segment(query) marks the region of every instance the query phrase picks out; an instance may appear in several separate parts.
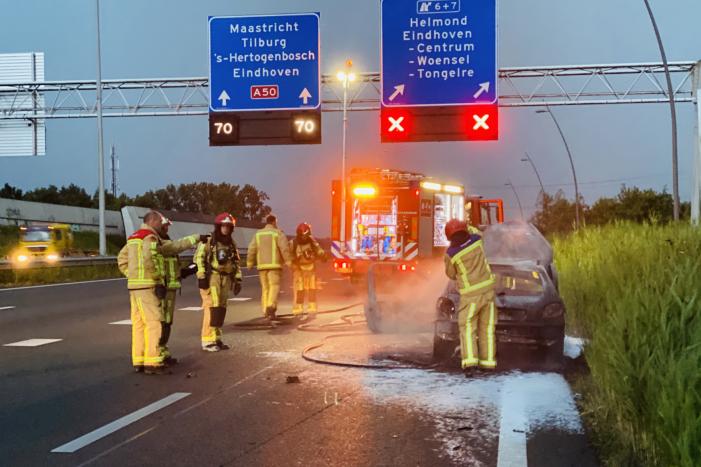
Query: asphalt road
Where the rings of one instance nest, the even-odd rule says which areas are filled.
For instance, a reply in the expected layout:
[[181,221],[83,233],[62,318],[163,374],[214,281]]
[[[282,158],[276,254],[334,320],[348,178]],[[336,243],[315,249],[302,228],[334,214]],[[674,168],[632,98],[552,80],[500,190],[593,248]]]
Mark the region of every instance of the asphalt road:
[[[233,349],[213,354],[200,351],[200,303],[194,280],[188,280],[178,301],[170,350],[181,360],[170,375],[152,376],[131,373],[129,324],[109,324],[129,319],[128,296],[124,280],[0,290],[0,465],[169,465],[325,465],[399,465],[580,466],[596,465],[594,453],[588,445],[568,383],[558,374],[510,372],[469,380],[456,371],[420,367],[396,370],[338,367],[309,362],[301,358],[302,350],[330,335],[346,334],[326,341],[325,345],[309,352],[315,359],[394,365],[424,361],[430,353],[430,335],[416,332],[387,336],[369,336],[356,307],[318,317],[313,324],[332,323],[332,327],[304,331],[286,320],[273,329],[237,326],[260,316],[259,287],[255,271],[246,271],[241,301],[230,301],[224,339]],[[326,311],[363,302],[363,292],[325,272],[319,302]],[[35,347],[6,346],[31,339],[61,339]],[[286,281],[280,313],[289,312],[292,293]],[[288,376],[296,376],[300,382],[287,383]]]

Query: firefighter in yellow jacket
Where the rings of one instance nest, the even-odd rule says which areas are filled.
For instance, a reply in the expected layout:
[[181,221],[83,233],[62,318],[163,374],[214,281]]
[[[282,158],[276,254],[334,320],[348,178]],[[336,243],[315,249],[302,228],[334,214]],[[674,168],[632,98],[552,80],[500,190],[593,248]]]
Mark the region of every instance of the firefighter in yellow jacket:
[[242,285],[242,275],[239,264],[240,258],[233,236],[235,225],[235,218],[226,212],[215,217],[214,232],[208,241],[199,245],[195,255],[195,263],[197,267],[197,276],[203,308],[203,320],[201,338],[202,350],[212,352],[229,349],[230,347],[222,342],[222,328],[226,315],[229,290],[233,290],[234,295],[238,295]]
[[[179,361],[171,355],[168,344],[172,328],[177,293],[181,288],[181,279],[187,277],[195,272],[187,268],[181,269],[180,258],[176,253],[172,255],[164,255],[164,267],[166,291],[166,295],[162,302],[163,310],[162,335],[159,345],[165,364],[175,364]],[[161,237],[165,240],[170,240],[168,230],[172,223],[168,218],[166,224],[163,225],[163,231]]]
[[312,236],[311,227],[308,223],[300,223],[296,230],[296,236],[292,242],[291,251],[293,270],[293,282],[295,294],[295,302],[293,306],[293,315],[301,315],[304,311],[305,295],[308,303],[307,313],[312,314],[317,312],[316,293],[317,284],[316,280],[315,263],[320,260],[324,260],[326,256],[324,251]]
[[468,376],[477,367],[490,370],[496,368],[496,347],[495,330],[497,318],[495,307],[495,280],[485,255],[482,238],[475,229],[468,229],[466,222],[453,219],[446,224],[445,233],[450,242],[445,258],[445,270],[448,277],[456,281],[456,287],[460,295],[458,314],[458,322],[460,333],[462,367]]
[[163,374],[164,358],[160,351],[159,344],[162,335],[163,307],[161,302],[166,296],[166,290],[164,268],[164,255],[173,255],[191,248],[196,244],[200,236],[194,235],[175,241],[163,240],[160,235],[163,231],[163,226],[169,221],[157,211],[150,211],[144,217],[144,222],[139,229],[129,237],[127,243],[118,256],[118,267],[127,278],[127,284],[130,294],[132,330],[132,361],[135,371],[150,374]]
[[269,319],[275,319],[280,289],[281,274],[283,265],[291,266],[291,261],[288,241],[285,235],[277,226],[277,218],[272,214],[266,217],[266,226],[262,229],[258,230],[248,246],[247,257],[247,268],[257,267],[262,290],[262,296],[261,300],[264,316]]

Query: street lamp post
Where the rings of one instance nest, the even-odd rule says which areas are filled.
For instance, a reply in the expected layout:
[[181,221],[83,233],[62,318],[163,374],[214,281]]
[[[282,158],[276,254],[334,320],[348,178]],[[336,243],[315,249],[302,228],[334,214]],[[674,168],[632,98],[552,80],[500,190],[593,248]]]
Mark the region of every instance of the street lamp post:
[[523,162],[529,162],[535,173],[539,183],[541,189],[541,193],[545,193],[544,186],[541,178],[537,168],[529,154],[525,151],[525,158],[521,158],[522,163]]
[[548,113],[555,124],[565,146],[568,156],[574,181],[575,191],[575,224],[577,230],[580,226],[580,197],[575,168],[572,155],[569,146],[562,130],[557,120],[551,110],[549,106],[545,106],[545,110],[536,110],[536,113]]
[[346,166],[346,149],[348,118],[348,90],[350,83],[354,81],[356,77],[352,71],[352,61],[348,59],[345,65],[345,69],[338,72],[337,77],[343,86],[342,113],[342,176],[341,180],[342,184],[341,189],[342,193],[341,200],[341,214],[340,233],[341,247],[344,252],[346,248],[346,207],[347,199]]
[[505,185],[511,187],[516,198],[519,207],[521,220],[524,221],[524,215],[520,198],[515,188],[515,187],[509,179]]
[[96,103],[97,117],[98,157],[98,199],[99,237],[99,253],[102,257],[106,255],[106,236],[105,213],[104,165],[103,123],[102,112],[102,92],[101,69],[101,52],[100,29],[100,1],[96,0],[96,13],[97,33],[96,37],[97,55]]
[[678,163],[677,123],[674,93],[668,63],[661,36],[655,18],[648,0],[644,0],[655,34],[664,68],[665,74],[671,114],[672,138],[672,160],[673,182],[673,217],[675,221],[679,221],[680,211],[679,184]]

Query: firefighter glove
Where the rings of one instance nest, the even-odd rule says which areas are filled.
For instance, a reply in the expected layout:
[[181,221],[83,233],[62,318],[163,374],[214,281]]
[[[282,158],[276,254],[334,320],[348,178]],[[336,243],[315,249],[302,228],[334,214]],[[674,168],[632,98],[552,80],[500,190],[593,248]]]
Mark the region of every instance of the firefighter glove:
[[205,278],[201,278],[203,279],[198,279],[198,287],[203,290],[205,290],[209,289],[209,281]]
[[180,276],[183,280],[193,274],[195,274],[197,270],[197,265],[194,263],[192,263],[186,267],[181,269],[180,272]]
[[207,242],[209,240],[210,236],[209,234],[201,234],[199,237],[199,241],[203,243]]
[[234,288],[233,291],[235,296],[237,296],[240,292],[242,288],[242,284],[240,280],[236,280],[234,284]]

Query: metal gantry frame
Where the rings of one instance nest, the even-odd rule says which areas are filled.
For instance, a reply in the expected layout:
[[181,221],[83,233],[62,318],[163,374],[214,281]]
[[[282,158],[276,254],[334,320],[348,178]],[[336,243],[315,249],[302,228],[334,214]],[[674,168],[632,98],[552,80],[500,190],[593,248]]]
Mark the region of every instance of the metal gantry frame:
[[[581,105],[643,104],[669,104],[669,97],[664,80],[664,66],[660,63],[638,63],[632,64],[575,65],[534,67],[512,67],[499,69],[499,106],[507,108]],[[102,112],[104,117],[146,117],[207,115],[209,111],[208,79],[204,77],[173,78],[102,80]],[[72,81],[59,81],[0,83],[0,120],[26,120],[72,118],[97,118],[97,86],[95,80],[76,80]],[[701,207],[701,131],[699,123],[701,112],[697,97],[701,92],[701,62],[686,61],[668,63],[673,81],[674,100],[678,103],[696,103],[697,119],[695,139],[694,180],[692,191],[692,222],[699,223]],[[349,111],[379,111],[380,73],[357,73],[357,81],[350,99]],[[342,86],[334,75],[322,75],[322,110],[326,112],[339,112],[343,110]]]
[[[503,68],[499,70],[499,106],[504,107],[536,107],[545,106],[669,103],[669,98],[663,82],[664,67],[659,63],[641,63],[637,64],[588,65]],[[207,77],[173,78],[102,80],[102,108],[104,117],[169,116],[207,115],[209,102]],[[95,80],[0,83],[0,119],[12,119],[95,118],[97,113],[96,84]],[[353,111],[379,110],[380,74],[374,73],[358,73],[349,109]],[[692,83],[696,62],[676,62],[670,64],[670,70],[675,80],[675,102],[692,102]],[[342,86],[334,75],[322,75],[322,111],[342,112]]]

